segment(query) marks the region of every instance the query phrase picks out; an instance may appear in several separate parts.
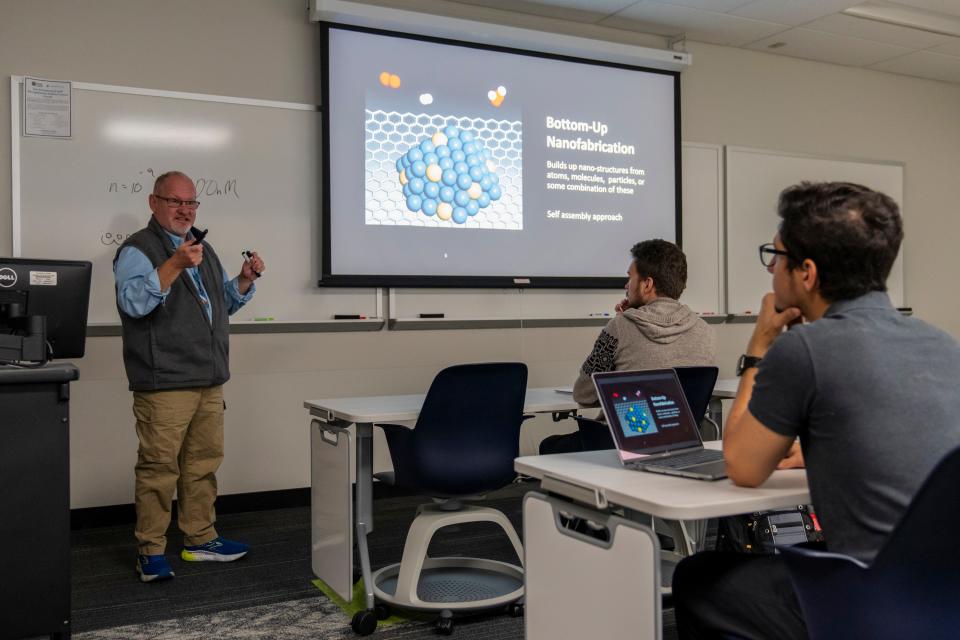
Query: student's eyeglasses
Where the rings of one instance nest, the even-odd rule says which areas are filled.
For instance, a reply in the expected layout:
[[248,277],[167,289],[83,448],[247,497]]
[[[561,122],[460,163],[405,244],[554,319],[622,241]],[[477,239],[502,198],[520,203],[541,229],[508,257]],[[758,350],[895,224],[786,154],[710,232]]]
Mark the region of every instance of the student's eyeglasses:
[[176,208],[185,207],[189,209],[196,209],[200,204],[198,200],[181,200],[177,198],[166,197],[155,194],[151,194],[156,198],[165,202],[169,206]]
[[764,267],[771,267],[775,265],[779,256],[792,257],[788,251],[777,249],[773,243],[764,243],[758,247],[760,260]]

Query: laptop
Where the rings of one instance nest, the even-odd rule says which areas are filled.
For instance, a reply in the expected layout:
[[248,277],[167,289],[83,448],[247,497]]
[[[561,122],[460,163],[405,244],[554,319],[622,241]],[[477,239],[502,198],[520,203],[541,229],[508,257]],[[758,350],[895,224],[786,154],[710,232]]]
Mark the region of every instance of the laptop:
[[704,480],[717,480],[726,477],[725,466],[721,450],[704,449],[696,422],[689,407],[676,373],[672,368],[655,370],[606,372],[593,374],[594,385],[621,461],[626,468]]

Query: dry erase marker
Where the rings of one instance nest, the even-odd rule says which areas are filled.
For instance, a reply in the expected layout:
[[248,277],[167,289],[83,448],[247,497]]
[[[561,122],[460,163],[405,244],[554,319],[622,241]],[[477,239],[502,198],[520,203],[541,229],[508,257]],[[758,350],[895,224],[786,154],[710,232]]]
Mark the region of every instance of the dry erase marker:
[[[243,257],[245,262],[249,262],[252,257],[252,252],[249,250],[245,250],[240,253]],[[251,269],[258,279],[262,274],[254,269]]]
[[256,317],[255,316],[254,321],[260,322],[269,321],[273,321],[275,317],[269,316],[265,316],[267,317]]
[[334,314],[332,319],[339,320],[363,320],[367,319],[367,316],[362,314]]

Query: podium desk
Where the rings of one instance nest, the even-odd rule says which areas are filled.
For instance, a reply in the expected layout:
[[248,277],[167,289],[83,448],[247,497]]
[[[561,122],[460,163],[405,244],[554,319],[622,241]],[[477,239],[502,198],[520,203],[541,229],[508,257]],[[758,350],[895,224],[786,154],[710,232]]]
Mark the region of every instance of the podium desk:
[[[352,600],[353,576],[353,544],[355,535],[365,588],[367,610],[374,607],[370,563],[366,536],[373,531],[372,492],[373,457],[373,424],[415,420],[418,416],[426,394],[407,395],[322,399],[305,401],[304,406],[313,418],[311,422],[311,469],[312,567],[314,574],[346,600]],[[575,413],[579,407],[570,394],[558,392],[551,388],[529,388],[526,393],[523,413]],[[355,460],[355,503],[352,488],[351,460]]]
[[[32,368],[0,366],[0,511],[0,546],[3,550],[0,559],[0,639],[5,640],[43,635],[59,639],[70,637],[70,503],[69,480],[69,384],[80,375],[76,367],[67,362]],[[36,551],[25,551],[25,545]]]
[[[520,457],[515,462],[516,472],[541,480],[541,491],[564,500],[571,500],[581,509],[586,508],[600,522],[608,518],[611,511],[621,509],[630,520],[644,520],[648,515],[671,521],[686,522],[793,506],[811,502],[804,469],[776,471],[760,488],[737,487],[728,479],[711,482],[631,470],[623,468],[614,450],[553,455]],[[549,587],[554,607],[575,606],[582,585],[603,585],[611,576],[579,575],[565,583],[551,576]],[[538,614],[537,603],[542,601],[537,590],[545,581],[538,581],[537,566],[527,566],[525,578],[527,611],[526,640],[537,640],[548,635],[536,622],[547,620]],[[655,581],[659,567],[659,547],[653,557],[639,559],[635,566],[623,566],[623,572],[646,572],[645,576],[630,575],[642,583]],[[558,506],[535,522],[528,521],[526,509],[524,520],[525,548],[527,532],[559,528]],[[596,637],[623,637],[631,630],[605,628],[604,610],[591,611],[589,617]],[[639,634],[643,637],[659,638],[660,619],[647,628],[657,630],[654,635]],[[596,546],[583,541],[581,547],[584,553],[596,553]],[[553,559],[541,566],[562,566],[566,556]],[[721,442],[707,442],[706,447],[720,450]],[[570,554],[569,544],[564,553]]]

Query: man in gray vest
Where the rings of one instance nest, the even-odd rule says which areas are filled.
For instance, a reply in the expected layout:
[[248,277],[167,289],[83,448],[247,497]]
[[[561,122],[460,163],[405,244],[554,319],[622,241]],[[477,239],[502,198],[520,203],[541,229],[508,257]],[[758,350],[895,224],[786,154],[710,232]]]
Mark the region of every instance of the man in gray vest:
[[117,303],[123,327],[123,357],[130,388],[134,395],[134,411],[140,444],[135,472],[136,535],[139,553],[137,571],[143,583],[175,576],[164,555],[174,493],[178,496],[178,524],[184,535],[183,561],[233,561],[247,554],[249,546],[220,537],[215,528],[216,472],[223,458],[223,384],[228,380],[229,316],[243,306],[255,293],[254,281],[265,271],[264,262],[252,252],[237,277],[230,281],[214,250],[193,229],[198,204],[194,182],[182,172],[174,171],[158,176],[148,200],[152,215],[147,227],[129,236],[114,257]]

